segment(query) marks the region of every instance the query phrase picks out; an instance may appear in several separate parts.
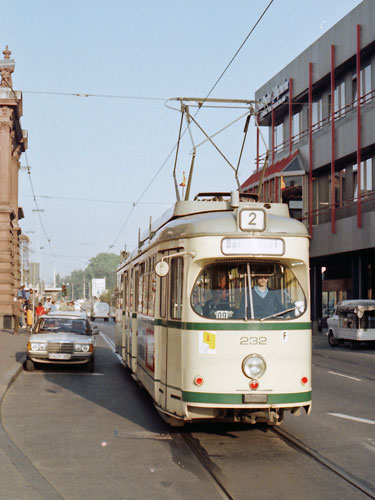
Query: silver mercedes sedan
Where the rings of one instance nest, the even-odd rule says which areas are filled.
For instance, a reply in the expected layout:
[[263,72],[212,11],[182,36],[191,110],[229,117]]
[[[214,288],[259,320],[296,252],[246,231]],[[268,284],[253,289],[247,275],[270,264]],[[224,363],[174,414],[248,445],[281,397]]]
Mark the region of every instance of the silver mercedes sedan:
[[99,332],[97,325],[92,328],[85,314],[72,311],[58,311],[41,316],[32,332],[27,345],[27,357],[24,366],[26,370],[31,371],[35,369],[35,363],[70,364],[84,365],[86,371],[94,371],[94,363],[96,336]]

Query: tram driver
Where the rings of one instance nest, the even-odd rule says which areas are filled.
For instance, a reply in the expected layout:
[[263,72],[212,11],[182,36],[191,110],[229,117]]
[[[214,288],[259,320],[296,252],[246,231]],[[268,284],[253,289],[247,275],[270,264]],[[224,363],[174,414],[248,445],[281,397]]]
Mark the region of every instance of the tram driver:
[[[280,296],[280,290],[268,288],[269,276],[256,276],[256,283],[251,290],[252,296],[251,297],[255,319],[267,318],[282,312],[286,313],[295,308],[294,307],[292,302],[288,296],[286,298],[285,304],[282,303]],[[244,294],[241,301],[240,312],[240,317],[245,317],[245,294]],[[248,296],[247,300],[248,311],[247,316],[250,317],[251,306],[250,305],[250,299]],[[286,294],[285,289],[283,294]]]
[[280,298],[280,294],[275,290],[268,288],[269,276],[258,276],[256,279],[256,284],[253,288],[253,294],[252,294],[254,309],[254,314],[256,318],[260,318],[269,316],[276,313],[283,311],[285,308],[281,302]]

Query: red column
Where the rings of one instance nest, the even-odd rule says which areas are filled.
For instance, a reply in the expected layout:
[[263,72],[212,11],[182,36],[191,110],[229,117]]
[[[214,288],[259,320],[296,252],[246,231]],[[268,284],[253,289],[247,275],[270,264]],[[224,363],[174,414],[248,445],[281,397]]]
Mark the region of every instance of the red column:
[[289,154],[291,154],[292,150],[292,138],[293,130],[292,126],[293,120],[293,111],[292,107],[293,91],[293,80],[291,77],[289,80]]
[[335,234],[335,168],[335,106],[335,96],[334,98],[335,90],[335,47],[333,44],[331,47],[331,232]]
[[[260,169],[259,168],[259,137],[260,135],[259,130],[259,126],[257,126],[256,129],[256,170]],[[257,118],[256,116],[257,123],[259,123]]]
[[362,227],[361,208],[361,79],[361,74],[360,47],[360,25],[357,25],[357,51],[356,58],[357,80],[357,227]]
[[313,229],[313,219],[312,215],[313,199],[312,181],[313,171],[313,160],[312,137],[312,70],[313,66],[311,62],[309,64],[309,81],[308,104],[309,114],[308,118],[309,136],[309,167],[308,200],[308,217],[309,233],[312,237]]
[[278,177],[275,177],[274,191],[275,197],[274,199],[275,203],[278,203]]
[[274,157],[275,151],[274,138],[275,120],[274,113],[274,109],[272,109],[272,115],[271,113],[272,119],[272,145],[271,143],[272,148],[272,152],[271,156],[272,160],[272,165],[274,162]]

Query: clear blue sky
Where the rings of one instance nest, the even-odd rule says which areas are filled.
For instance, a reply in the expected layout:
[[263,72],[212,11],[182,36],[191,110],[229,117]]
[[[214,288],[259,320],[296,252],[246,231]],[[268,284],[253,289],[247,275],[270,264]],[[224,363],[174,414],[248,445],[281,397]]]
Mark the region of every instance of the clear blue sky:
[[[176,200],[172,178],[173,156],[169,159],[146,194],[133,209],[131,217],[119,236],[119,230],[146,187],[165,161],[177,140],[179,113],[166,109],[164,99],[176,96],[206,96],[267,5],[270,0],[142,0],[63,0],[17,0],[2,8],[0,41],[2,50],[8,45],[16,64],[13,80],[13,88],[23,91],[24,114],[21,126],[29,132],[28,162],[31,167],[31,177],[45,229],[51,243],[51,249],[40,227],[40,251],[42,276],[51,283],[54,268],[63,277],[75,269],[84,269],[90,258],[101,252],[119,252],[126,244],[128,251],[136,246],[139,227],[147,228],[150,214],[156,219]],[[253,99],[257,89],[357,5],[359,0],[275,0],[210,97]],[[231,170],[209,146],[198,152],[192,192],[235,189],[236,184]],[[26,213],[21,228],[32,238],[33,248],[32,260],[36,260],[38,224],[28,174],[20,171],[19,203]],[[217,139],[228,156],[235,162],[242,138],[242,123]],[[198,115],[211,134],[240,113],[207,110]],[[255,146],[253,126],[240,171],[243,182],[254,169]],[[62,96],[50,92],[99,94],[151,98],[157,99],[138,99]],[[187,141],[178,167],[179,179],[190,163]],[[24,154],[20,164],[27,165]]]

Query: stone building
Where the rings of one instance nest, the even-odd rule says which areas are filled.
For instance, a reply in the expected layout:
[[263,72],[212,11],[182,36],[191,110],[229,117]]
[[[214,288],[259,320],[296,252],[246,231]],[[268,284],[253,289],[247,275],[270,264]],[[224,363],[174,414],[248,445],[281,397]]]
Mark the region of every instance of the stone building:
[[365,0],[255,92],[255,99],[260,101],[257,112],[263,136],[268,134],[269,146],[269,165],[263,173],[259,131],[257,141],[257,169],[241,186],[246,191],[257,191],[263,176],[262,197],[264,201],[284,202],[288,204],[291,215],[303,221],[310,232],[311,305],[312,319],[316,324],[324,324],[338,300],[361,298],[375,300],[375,172],[375,0]]
[[22,114],[22,92],[13,90],[12,79],[12,74],[14,70],[14,60],[10,58],[11,52],[7,48],[3,51],[4,59],[0,60],[0,73],[1,77],[0,84],[0,328],[12,328],[13,302],[20,283],[20,264],[19,241],[21,230],[19,226],[19,221],[23,216],[22,208],[18,206],[18,179],[20,164],[20,157],[27,147],[27,133],[21,129],[20,118]]

